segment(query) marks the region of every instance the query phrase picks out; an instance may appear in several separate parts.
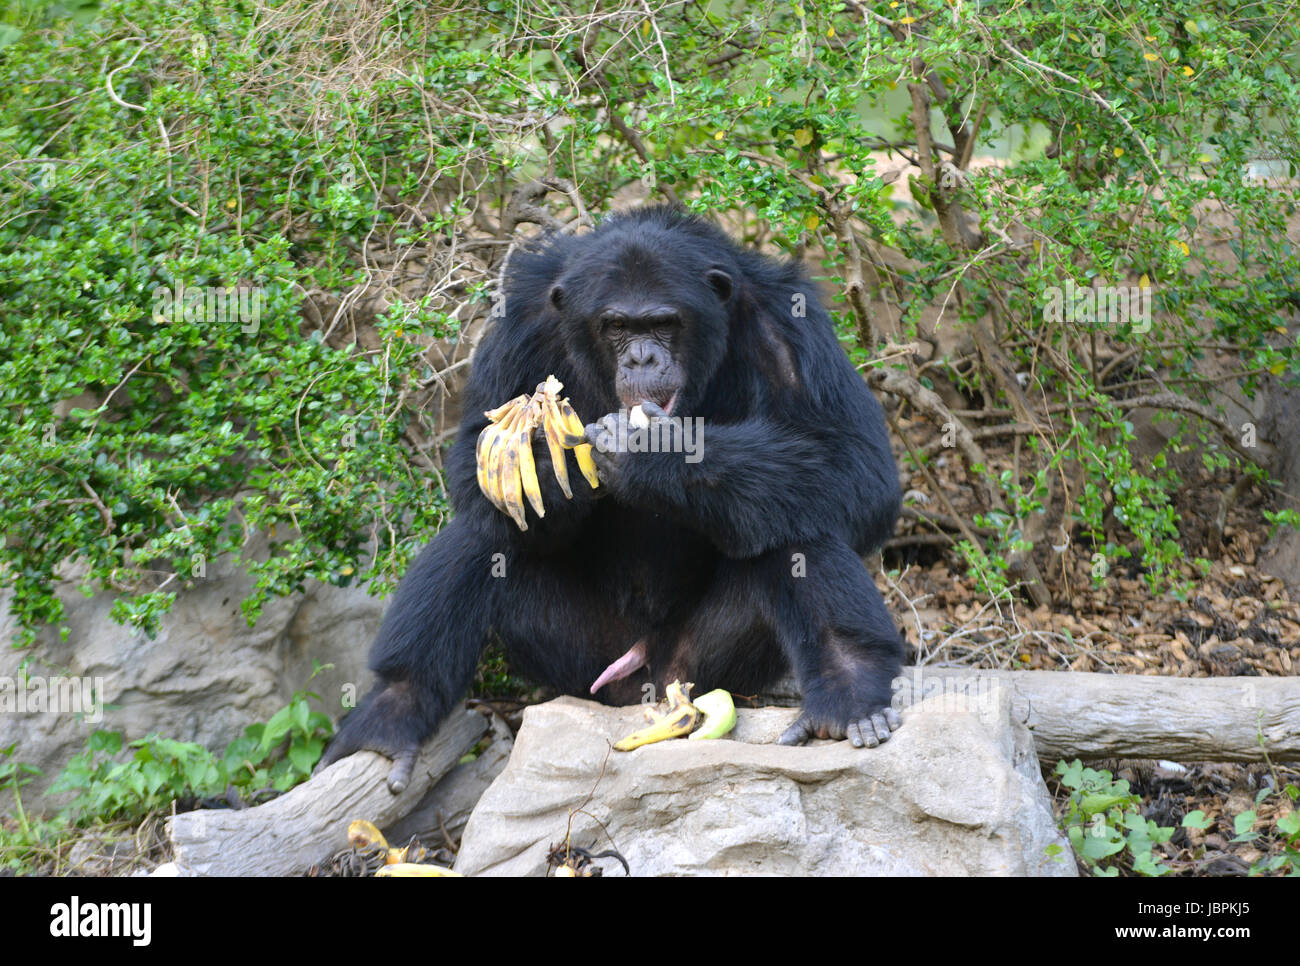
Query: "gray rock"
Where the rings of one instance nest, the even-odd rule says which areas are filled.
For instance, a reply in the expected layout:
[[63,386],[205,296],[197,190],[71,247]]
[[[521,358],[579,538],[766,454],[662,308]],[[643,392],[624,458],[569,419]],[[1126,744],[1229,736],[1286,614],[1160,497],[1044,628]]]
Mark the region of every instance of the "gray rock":
[[[45,775],[23,789],[25,806],[49,810],[61,799],[38,799],[95,728],[121,731],[130,740],[155,732],[170,738],[198,743],[218,753],[250,724],[267,720],[304,686],[324,698],[313,706],[337,718],[344,709],[340,700],[345,692],[358,698],[372,685],[366,658],[386,605],[360,588],[340,588],[309,581],[303,594],[270,600],[252,629],[238,606],[251,590],[252,580],[235,568],[220,562],[209,565],[209,574],[179,596],[153,640],[110,619],[115,594],[103,593],[87,600],[70,580],[59,587],[70,632],[65,641],[49,628],[30,649],[18,650],[0,645],[0,696],[26,673],[40,677],[73,676],[94,681],[102,688],[97,712],[76,714],[71,710],[0,713],[0,749],[17,742],[13,759],[40,767]],[[0,596],[0,638],[8,639],[14,629],[6,595]],[[336,665],[309,683],[314,660]]]
[[[614,847],[628,860],[633,875],[1076,875],[1070,848],[1057,829],[1028,731],[1011,717],[1009,693],[998,686],[978,696],[941,695],[904,711],[904,725],[886,745],[870,750],[827,740],[796,749],[773,744],[798,713],[790,709],[740,710],[738,726],[729,739],[710,741],[673,740],[622,753],[611,751],[611,742],[645,724],[637,708],[611,709],[570,697],[527,709],[510,763],[478,803],[466,829],[455,869],[469,875],[543,875],[547,850],[566,839],[599,852]],[[1045,851],[1052,844],[1061,846],[1063,858],[1054,862]],[[601,860],[607,874],[622,874],[615,861]]]

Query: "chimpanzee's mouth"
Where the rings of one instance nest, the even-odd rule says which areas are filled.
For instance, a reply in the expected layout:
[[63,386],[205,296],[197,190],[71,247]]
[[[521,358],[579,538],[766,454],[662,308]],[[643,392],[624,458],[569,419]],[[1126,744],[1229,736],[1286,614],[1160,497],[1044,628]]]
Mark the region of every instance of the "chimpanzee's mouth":
[[654,397],[653,401],[664,411],[665,415],[671,415],[677,401],[678,394],[675,390],[665,394],[659,394]]
[[648,392],[642,395],[621,399],[623,405],[629,410],[635,406],[646,403],[650,403],[663,410],[665,415],[671,415],[678,400],[679,391],[671,389],[665,389]]

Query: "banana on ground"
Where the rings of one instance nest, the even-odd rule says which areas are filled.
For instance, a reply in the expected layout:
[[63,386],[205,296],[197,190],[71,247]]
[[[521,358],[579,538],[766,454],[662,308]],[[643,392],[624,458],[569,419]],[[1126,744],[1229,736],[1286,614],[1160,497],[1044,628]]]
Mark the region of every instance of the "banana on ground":
[[479,435],[476,446],[477,481],[484,495],[499,509],[508,514],[521,530],[528,530],[524,503],[525,497],[539,518],[544,517],[545,512],[532,449],[533,434],[539,428],[543,429],[556,479],[568,500],[573,496],[568,477],[565,450],[572,449],[581,472],[593,489],[598,487],[599,481],[591,447],[585,440],[584,426],[568,399],[558,396],[564,385],[550,374],[530,398],[526,393],[485,414],[490,422]]
[[349,844],[359,852],[375,851],[383,854],[385,865],[390,866],[421,863],[429,852],[414,839],[403,848],[390,847],[381,831],[371,822],[364,820],[355,820],[349,824],[347,833]]
[[404,862],[383,866],[375,873],[375,877],[464,877],[460,874],[448,868],[427,864],[420,864]]

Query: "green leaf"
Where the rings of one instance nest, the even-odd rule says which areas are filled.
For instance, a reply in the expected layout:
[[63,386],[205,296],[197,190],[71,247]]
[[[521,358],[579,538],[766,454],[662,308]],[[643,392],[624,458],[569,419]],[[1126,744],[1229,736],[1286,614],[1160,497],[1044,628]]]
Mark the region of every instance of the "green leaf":
[[1130,796],[1111,794],[1096,793],[1083,796],[1081,803],[1081,808],[1089,816],[1105,812],[1118,805],[1126,803],[1130,800]]
[[1300,810],[1292,810],[1290,813],[1277,820],[1277,828],[1290,838],[1300,834]]
[[1195,810],[1186,814],[1181,823],[1184,828],[1204,829],[1212,826],[1212,821],[1208,819],[1202,810]]
[[1256,819],[1256,812],[1253,810],[1248,810],[1237,815],[1234,819],[1234,830],[1238,836],[1244,835],[1252,830]]

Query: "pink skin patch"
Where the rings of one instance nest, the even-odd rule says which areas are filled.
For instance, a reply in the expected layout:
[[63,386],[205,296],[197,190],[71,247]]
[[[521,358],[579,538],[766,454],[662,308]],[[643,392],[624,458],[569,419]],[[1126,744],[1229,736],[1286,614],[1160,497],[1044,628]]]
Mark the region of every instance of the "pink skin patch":
[[612,681],[623,679],[642,667],[646,664],[646,641],[638,642],[624,654],[608,666],[591,686],[590,693],[594,694],[602,687]]

